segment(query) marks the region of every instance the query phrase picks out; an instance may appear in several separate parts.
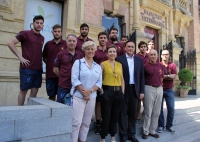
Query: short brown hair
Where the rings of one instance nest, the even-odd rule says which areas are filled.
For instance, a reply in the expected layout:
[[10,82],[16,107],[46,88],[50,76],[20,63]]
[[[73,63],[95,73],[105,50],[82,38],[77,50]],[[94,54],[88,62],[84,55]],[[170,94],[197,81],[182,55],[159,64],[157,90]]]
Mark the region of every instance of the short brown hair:
[[150,42],[154,43],[154,41],[153,40],[149,40],[148,43],[149,45]]
[[98,35],[98,40],[101,35],[106,35],[107,38],[107,33],[105,32],[100,32]]
[[54,30],[58,28],[60,28],[62,32],[62,28],[59,24],[55,24],[52,28]]
[[145,44],[147,47],[147,43],[143,41],[140,41],[138,45],[138,47],[139,49],[141,45]]
[[114,44],[110,44],[106,49],[107,54],[109,52],[107,51],[111,48],[115,48],[117,52],[117,49],[115,45]]
[[108,35],[109,34],[112,32],[110,31],[117,31],[118,33],[118,29],[114,27],[110,28]]

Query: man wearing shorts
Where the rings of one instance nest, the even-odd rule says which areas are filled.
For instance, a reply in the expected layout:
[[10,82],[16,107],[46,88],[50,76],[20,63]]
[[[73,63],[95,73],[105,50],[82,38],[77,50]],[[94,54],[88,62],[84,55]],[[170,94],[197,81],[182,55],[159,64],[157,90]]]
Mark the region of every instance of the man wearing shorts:
[[47,42],[44,47],[43,54],[43,60],[46,64],[46,88],[47,94],[49,97],[49,99],[55,101],[58,87],[58,78],[53,71],[53,66],[54,60],[56,57],[57,53],[67,48],[66,43],[66,41],[62,39],[62,27],[59,25],[57,24],[53,26],[52,34],[53,34],[54,39]]
[[[40,34],[40,32],[43,28],[44,20],[43,16],[39,15],[38,15],[33,18],[33,24],[32,22],[33,29],[29,30],[25,30],[18,33],[8,44],[8,46],[13,53],[19,58],[20,62],[20,70],[19,68],[20,76],[20,91],[18,95],[18,105],[20,106],[24,105],[25,98],[28,90],[31,89],[29,97],[36,97],[37,95],[38,90],[41,86],[42,82],[42,72],[43,74],[42,67],[42,49],[44,41],[44,37]],[[21,42],[22,54],[17,50],[16,45],[20,42]]]

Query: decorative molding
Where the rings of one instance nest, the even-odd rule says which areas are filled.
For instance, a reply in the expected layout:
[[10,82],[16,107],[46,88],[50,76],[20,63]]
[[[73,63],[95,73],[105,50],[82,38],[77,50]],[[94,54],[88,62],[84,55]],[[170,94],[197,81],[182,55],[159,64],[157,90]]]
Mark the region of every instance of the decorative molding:
[[114,16],[113,17],[117,15],[118,13],[119,8],[120,4],[120,0],[113,0],[113,10],[111,14],[110,15],[110,16]]
[[77,28],[78,26],[78,29],[81,24],[83,20],[84,14],[84,1],[82,0],[76,0],[76,9],[75,20],[75,24]]
[[157,0],[164,4],[168,6],[172,6],[170,2],[168,1],[170,0]]
[[184,14],[179,11],[180,10],[174,9],[173,12],[173,21],[178,24],[179,30],[179,35],[183,34],[182,33],[182,28],[187,27],[190,25],[190,21],[194,19],[190,16]]

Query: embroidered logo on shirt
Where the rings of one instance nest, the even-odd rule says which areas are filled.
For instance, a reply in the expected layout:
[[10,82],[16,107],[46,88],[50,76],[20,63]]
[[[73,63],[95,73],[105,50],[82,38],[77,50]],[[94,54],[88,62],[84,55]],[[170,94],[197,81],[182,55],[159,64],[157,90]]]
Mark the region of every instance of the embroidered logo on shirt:
[[31,82],[31,76],[29,77],[27,77],[27,82]]
[[53,61],[56,62],[57,62],[58,58],[57,58]]
[[118,51],[122,50],[121,49],[119,45],[117,48],[116,46],[117,50]]
[[159,70],[160,76],[162,74],[162,70]]

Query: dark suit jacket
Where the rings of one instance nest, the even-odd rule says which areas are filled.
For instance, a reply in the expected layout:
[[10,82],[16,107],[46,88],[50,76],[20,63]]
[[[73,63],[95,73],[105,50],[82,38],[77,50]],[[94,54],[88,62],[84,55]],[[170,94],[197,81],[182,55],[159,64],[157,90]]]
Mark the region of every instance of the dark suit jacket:
[[[136,94],[139,98],[140,93],[144,93],[144,86],[145,82],[144,77],[144,68],[142,59],[141,59],[138,57],[134,55],[134,76],[135,88]],[[129,70],[127,58],[125,53],[124,55],[120,56],[117,57],[116,60],[117,61],[121,63],[122,65],[123,70],[123,74],[125,85],[125,95],[128,90],[129,82],[130,79]]]

